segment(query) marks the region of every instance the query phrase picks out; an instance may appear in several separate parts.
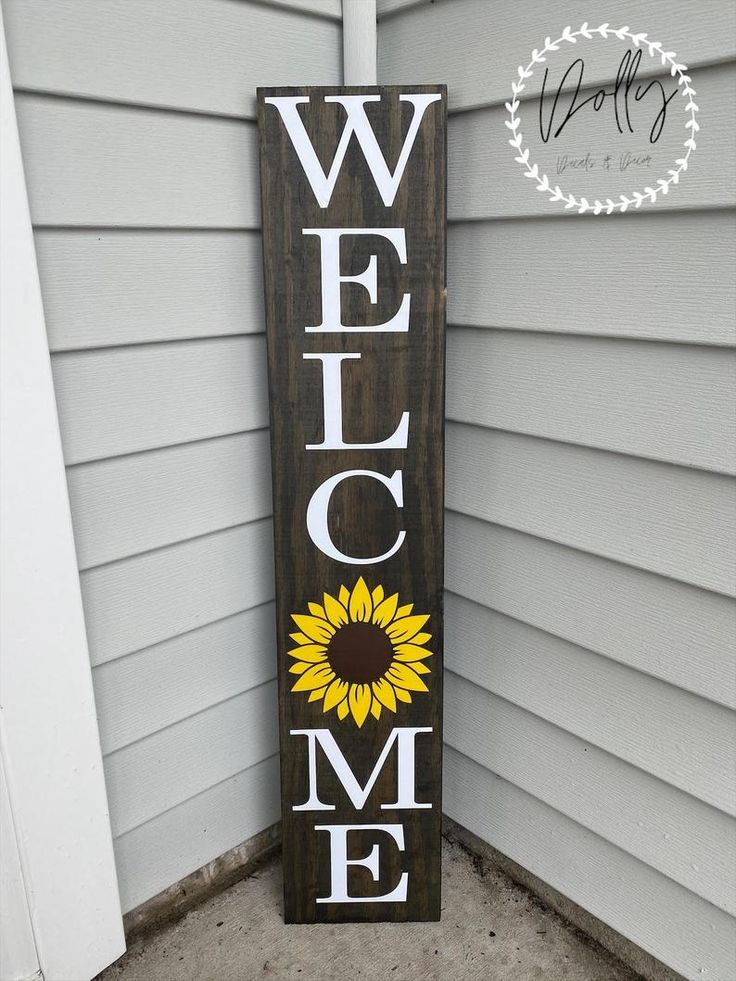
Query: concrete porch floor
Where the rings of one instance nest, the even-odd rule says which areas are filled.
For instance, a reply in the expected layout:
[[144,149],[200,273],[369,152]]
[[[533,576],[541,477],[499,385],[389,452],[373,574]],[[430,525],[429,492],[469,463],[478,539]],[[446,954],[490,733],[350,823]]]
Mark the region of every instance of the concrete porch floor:
[[367,981],[529,981],[635,981],[640,977],[559,917],[495,867],[484,872],[460,844],[443,841],[443,911],[441,923],[419,924],[284,926],[281,914],[281,864],[276,858],[254,874],[203,903],[178,922],[131,946],[126,955],[100,975],[100,981],[243,981],[268,978],[277,981],[329,981],[333,979],[363,978]]

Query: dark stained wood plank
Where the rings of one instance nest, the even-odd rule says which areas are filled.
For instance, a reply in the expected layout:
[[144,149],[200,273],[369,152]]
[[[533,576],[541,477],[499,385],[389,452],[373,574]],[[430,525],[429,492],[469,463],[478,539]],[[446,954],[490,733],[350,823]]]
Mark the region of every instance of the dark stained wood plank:
[[[285,895],[286,922],[439,919],[440,909],[444,407],[446,196],[446,91],[443,85],[405,87],[260,89],[258,95],[263,221],[265,297],[271,407]],[[426,106],[393,203],[385,205],[355,134],[351,138],[329,202],[320,207],[288,133],[280,109],[267,99],[301,96],[310,100],[297,108],[324,171],[328,173],[347,118],[344,106],[324,101],[327,95],[380,95],[364,109],[392,174],[413,119],[413,106],[399,95],[438,95]],[[303,230],[393,228],[405,231],[407,260],[402,264],[394,244],[379,235],[345,235],[339,247],[341,275],[360,275],[376,255],[377,289],[374,304],[365,286],[345,282],[339,289],[343,325],[364,327],[358,331],[311,331],[323,318],[321,255],[327,241]],[[390,809],[380,806],[397,801],[398,750],[393,746],[362,809],[354,805],[315,735],[291,735],[293,730],[328,730],[361,786],[365,786],[393,729],[400,729],[402,765],[409,763],[415,746],[414,802],[431,806]],[[407,445],[390,448],[305,449],[324,441],[323,375],[328,364],[304,354],[361,354],[341,362],[343,440],[370,445],[394,435],[405,411],[409,413]],[[403,507],[398,507],[388,488],[371,476],[353,476],[338,483],[330,499],[328,531],[335,548],[350,558],[382,557],[405,531],[401,546],[387,559],[359,564],[338,560],[316,546],[307,529],[307,509],[314,492],[332,476],[354,470],[371,471],[403,482]],[[351,866],[346,874],[350,897],[377,897],[392,892],[406,874],[406,901],[318,902],[331,896],[334,852],[340,833],[315,829],[329,825],[392,825],[392,833],[364,828],[347,835],[347,858],[360,860],[378,845],[378,882],[365,866]],[[380,593],[363,606],[361,582],[414,607],[397,613],[431,657],[406,649],[415,675],[396,666],[402,634],[391,603],[375,614]],[[294,810],[310,798],[309,746],[315,749],[318,796],[335,810]],[[349,623],[323,628],[315,621],[294,622],[292,615],[311,615],[344,618],[323,594],[344,600]],[[411,294],[408,331],[398,332],[374,329],[395,316],[405,294]],[[289,636],[311,630],[316,637],[304,653],[317,659],[297,675],[289,669],[308,662],[288,654],[306,640]],[[319,685],[317,698],[292,688],[301,679]],[[326,699],[343,695],[346,681],[347,700],[325,711]],[[388,703],[375,718],[378,689]],[[391,836],[403,830],[403,851]],[[428,615],[426,624],[408,619]],[[392,684],[372,686],[381,677]]]

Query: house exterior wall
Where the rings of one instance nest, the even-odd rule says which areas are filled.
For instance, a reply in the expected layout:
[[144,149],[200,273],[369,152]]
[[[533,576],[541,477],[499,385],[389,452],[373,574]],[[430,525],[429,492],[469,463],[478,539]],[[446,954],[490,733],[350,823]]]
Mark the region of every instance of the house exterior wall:
[[[378,82],[447,82],[450,96],[449,149],[446,650],[446,813],[686,977],[734,978],[734,787],[734,356],[736,308],[733,274],[736,194],[723,162],[733,159],[734,9],[728,2],[671,5],[653,0],[604,5],[490,3],[485,0],[379,0]],[[691,68],[705,130],[692,171],[676,192],[646,212],[609,217],[571,216],[532,192],[509,151],[504,108],[517,67],[547,35],[583,21],[627,24],[664,41]]]
[[255,85],[342,82],[340,0],[306,0],[268,4],[219,0],[105,0],[96,4],[84,0],[2,0],[67,470],[123,908],[128,910],[278,820],[269,468],[260,257]]
[[[450,816],[687,977],[727,979],[734,926],[734,669],[726,654],[734,636],[733,414],[730,407],[735,337],[733,186],[722,176],[735,153],[727,109],[734,76],[733,18],[726,0],[697,5],[626,2],[615,14],[667,41],[702,76],[703,111],[716,121],[687,182],[656,209],[609,219],[553,213],[525,187],[504,142],[503,102],[520,57],[555,27],[541,0],[523,6],[475,0],[379,0],[379,82],[447,82],[450,94],[447,541],[446,811]],[[61,423],[123,905],[127,911],[278,819],[269,472],[254,95],[255,85],[342,82],[340,0],[157,0],[2,0]]]

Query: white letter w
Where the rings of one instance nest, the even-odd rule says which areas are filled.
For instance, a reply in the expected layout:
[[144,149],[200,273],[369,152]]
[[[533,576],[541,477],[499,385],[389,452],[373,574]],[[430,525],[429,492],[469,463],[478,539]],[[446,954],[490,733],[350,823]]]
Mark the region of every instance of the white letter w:
[[328,207],[352,134],[356,136],[385,206],[392,206],[425,111],[430,104],[441,99],[441,94],[425,94],[399,95],[400,102],[410,102],[414,108],[413,117],[394,172],[391,174],[365,111],[364,103],[381,101],[381,95],[363,95],[325,96],[325,103],[340,103],[347,111],[347,119],[329,173],[325,175],[296,105],[310,103],[307,96],[266,98],[264,103],[274,105],[279,112],[320,207]]

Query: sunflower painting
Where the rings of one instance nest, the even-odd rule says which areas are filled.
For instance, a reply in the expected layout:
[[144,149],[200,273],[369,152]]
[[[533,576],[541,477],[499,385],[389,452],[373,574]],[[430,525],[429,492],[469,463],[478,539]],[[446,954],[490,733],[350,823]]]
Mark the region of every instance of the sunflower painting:
[[308,603],[309,614],[291,614],[298,631],[289,635],[297,645],[287,653],[295,660],[288,670],[298,676],[291,690],[308,694],[309,702],[319,701],[325,714],[334,709],[341,721],[350,715],[358,727],[362,727],[369,714],[378,719],[384,709],[396,713],[398,703],[411,703],[414,694],[429,691],[422,676],[431,673],[425,662],[433,653],[424,646],[431,640],[431,634],[422,631],[430,615],[413,614],[413,604],[400,605],[398,592],[386,597],[381,584],[370,590],[361,576],[351,591],[342,585],[336,598],[325,592],[322,603]]

